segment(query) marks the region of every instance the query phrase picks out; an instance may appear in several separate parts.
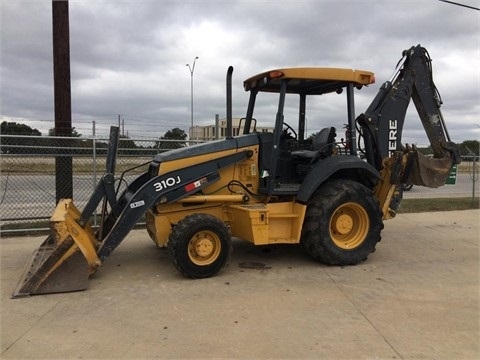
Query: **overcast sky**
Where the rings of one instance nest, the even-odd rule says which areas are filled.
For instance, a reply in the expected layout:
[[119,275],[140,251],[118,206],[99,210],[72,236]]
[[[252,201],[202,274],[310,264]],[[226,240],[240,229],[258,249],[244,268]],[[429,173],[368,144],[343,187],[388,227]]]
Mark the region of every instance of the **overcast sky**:
[[[403,50],[419,43],[427,48],[433,60],[434,79],[444,102],[442,109],[452,140],[459,142],[480,137],[480,11],[435,0],[399,0],[229,1],[177,0],[173,1],[133,0],[88,1],[69,0],[72,107],[72,124],[83,135],[91,135],[92,121],[96,121],[97,133],[106,134],[110,125],[116,125],[119,113],[130,137],[157,137],[176,126],[188,132],[190,124],[190,74],[188,66],[198,56],[194,72],[194,125],[214,124],[215,113],[225,118],[225,76],[228,66],[233,65],[233,117],[245,116],[248,95],[243,89],[243,80],[255,74],[272,68],[302,66],[346,67],[374,71],[378,80],[375,84],[356,93],[356,114],[362,113],[367,107],[382,83],[390,78]],[[1,101],[0,116],[5,120],[26,123],[46,134],[53,125],[52,1],[48,0],[1,0]],[[324,115],[307,116],[309,133],[331,124],[340,128],[346,120],[345,103],[335,99],[326,106]],[[425,137],[412,103],[406,122],[403,142],[423,144]],[[255,117],[266,126],[275,119],[276,103],[263,105],[256,110]],[[480,0],[457,0],[463,4],[480,7]]]

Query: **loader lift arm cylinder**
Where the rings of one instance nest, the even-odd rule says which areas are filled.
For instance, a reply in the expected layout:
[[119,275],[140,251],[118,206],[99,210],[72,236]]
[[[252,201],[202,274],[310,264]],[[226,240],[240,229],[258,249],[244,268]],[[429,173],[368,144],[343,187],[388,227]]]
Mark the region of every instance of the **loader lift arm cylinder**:
[[114,126],[110,127],[110,134],[107,152],[105,172],[101,180],[97,185],[94,192],[85,206],[80,218],[78,221],[81,226],[85,225],[93,214],[101,201],[104,200],[102,215],[106,212],[107,201],[110,205],[112,210],[117,216],[120,214],[121,210],[116,200],[116,196],[114,188],[114,176],[119,140],[119,128]]

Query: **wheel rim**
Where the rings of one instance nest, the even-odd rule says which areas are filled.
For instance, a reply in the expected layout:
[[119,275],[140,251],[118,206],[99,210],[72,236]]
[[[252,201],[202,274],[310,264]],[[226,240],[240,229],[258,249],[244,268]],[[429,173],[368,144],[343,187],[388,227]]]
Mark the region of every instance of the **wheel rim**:
[[367,236],[370,228],[370,223],[368,215],[364,207],[356,203],[350,202],[340,206],[334,211],[329,224],[331,237],[336,246],[343,249],[348,250],[354,249],[363,243]]
[[190,241],[188,247],[188,255],[191,261],[195,264],[200,266],[204,266],[212,264],[218,257],[220,253],[221,247],[221,242],[219,237],[214,232],[208,231],[203,231],[194,235]]

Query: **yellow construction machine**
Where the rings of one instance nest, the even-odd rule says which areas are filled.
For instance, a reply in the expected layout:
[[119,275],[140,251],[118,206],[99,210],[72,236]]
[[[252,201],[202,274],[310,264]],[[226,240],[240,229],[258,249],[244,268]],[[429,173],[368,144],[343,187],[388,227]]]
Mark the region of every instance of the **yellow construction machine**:
[[[167,246],[173,265],[188,278],[205,278],[215,275],[229,262],[233,236],[257,245],[278,244],[299,244],[317,261],[334,265],[350,265],[366,260],[380,239],[384,220],[393,218],[401,200],[402,184],[436,187],[443,185],[453,164],[460,163],[458,146],[451,142],[440,111],[441,99],[432,79],[431,60],[427,51],[419,45],[405,51],[392,79],[384,83],[368,109],[356,118],[354,107],[354,92],[375,82],[374,74],[369,71],[338,68],[285,68],[264,72],[244,80],[244,88],[250,95],[247,111],[238,128],[232,129],[232,67],[227,71],[227,134],[225,139],[198,144],[157,154],[143,174],[130,183],[123,193],[116,194],[114,171],[118,140],[118,128],[111,128],[106,171],[89,201],[80,212],[70,198],[59,201],[51,219],[52,233],[35,252],[12,297],[86,289],[90,278],[145,214],[148,235],[160,247]],[[432,147],[433,156],[423,156],[414,146],[402,145],[401,140],[405,114],[411,98],[414,102]],[[333,97],[346,99],[346,116],[310,137],[306,136],[307,112],[311,119],[323,113],[314,107],[337,102]],[[274,97],[277,108],[272,132],[257,132],[254,109],[261,97]],[[287,106],[292,100],[298,105],[297,126],[288,125],[285,118],[289,116]],[[104,204],[100,226],[94,229],[89,221],[103,200]],[[345,138],[337,139],[336,126],[346,123]]]

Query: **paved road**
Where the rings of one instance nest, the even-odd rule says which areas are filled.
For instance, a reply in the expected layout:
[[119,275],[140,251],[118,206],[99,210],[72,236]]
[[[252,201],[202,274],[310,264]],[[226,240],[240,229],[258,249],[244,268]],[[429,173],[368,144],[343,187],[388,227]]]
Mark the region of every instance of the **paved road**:
[[[0,212],[2,219],[9,218],[27,218],[31,217],[48,218],[54,210],[56,201],[55,190],[55,177],[52,175],[39,175],[33,176],[15,175],[3,176],[0,176]],[[78,175],[73,178],[74,198],[75,204],[81,207],[89,198],[93,192],[95,187],[93,179],[91,175]],[[134,178],[134,176],[126,177],[127,181]]]
[[454,185],[445,185],[441,187],[437,188],[428,188],[419,186],[415,186],[409,191],[404,193],[404,199],[417,198],[425,198],[448,197],[471,197],[475,186],[475,196],[478,197],[480,193],[480,179],[477,178],[474,184],[471,174],[462,173],[457,175],[456,184]]
[[[55,207],[55,178],[51,175],[38,175],[34,176],[14,175],[0,175],[0,212],[2,219],[33,218],[49,218]],[[421,187],[415,187],[410,191],[405,193],[404,198],[408,199],[413,198],[454,197],[472,197],[473,183],[469,174],[462,174],[457,175],[457,181],[456,185],[446,185],[436,189],[432,189]],[[93,192],[94,186],[92,176],[88,175],[74,176],[74,200],[76,205],[81,208]],[[476,184],[476,196],[478,197],[480,193],[480,180]],[[129,181],[135,178],[135,175],[125,178]]]
[[88,291],[40,296],[11,300],[10,296],[32,252],[44,238],[8,238],[0,240],[1,306],[1,359],[155,359],[398,359],[471,360],[480,358],[479,303],[479,236],[480,210],[435,213],[402,214],[385,223],[382,240],[366,262],[350,267],[323,266],[312,261],[298,247],[289,245],[258,247],[236,240],[230,266],[217,276],[202,280],[186,280],[174,269],[165,250],[155,248],[145,230],[133,230],[90,281]]

